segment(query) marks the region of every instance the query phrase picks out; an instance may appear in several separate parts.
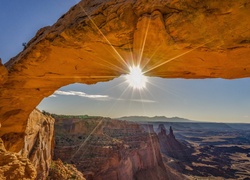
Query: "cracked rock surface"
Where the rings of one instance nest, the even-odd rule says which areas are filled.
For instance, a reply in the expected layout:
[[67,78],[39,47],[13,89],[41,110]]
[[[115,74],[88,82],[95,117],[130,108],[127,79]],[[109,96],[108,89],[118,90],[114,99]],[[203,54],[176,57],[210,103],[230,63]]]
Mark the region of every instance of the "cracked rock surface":
[[128,64],[140,64],[147,75],[168,78],[224,78],[228,79],[250,77],[250,61],[249,57],[250,51],[250,5],[249,0],[208,0],[204,1],[200,0],[84,0],[72,8],[52,26],[40,29],[34,38],[27,44],[27,48],[9,61],[4,66],[0,65],[0,119],[1,127],[0,136],[5,142],[11,140],[6,137],[16,137],[11,139],[12,146],[7,147],[12,151],[18,152],[22,148],[28,116],[44,97],[48,96],[62,86],[77,82],[88,84],[110,80],[128,71]]
[[19,179],[28,180],[32,180],[36,178],[36,171],[34,167],[28,159],[16,153],[11,152],[7,151],[6,150],[3,144],[3,142],[0,137],[0,179],[3,180],[15,180]]

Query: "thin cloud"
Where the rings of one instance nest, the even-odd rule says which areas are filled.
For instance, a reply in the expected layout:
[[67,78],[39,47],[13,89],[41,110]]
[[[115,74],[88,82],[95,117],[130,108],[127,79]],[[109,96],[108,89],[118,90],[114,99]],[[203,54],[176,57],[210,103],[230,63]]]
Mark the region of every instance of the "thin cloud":
[[55,96],[58,95],[73,96],[85,97],[87,98],[94,99],[103,100],[109,98],[109,96],[107,95],[95,95],[87,94],[83,92],[79,91],[64,91],[59,90],[55,91],[53,95]]
[[123,101],[130,101],[134,102],[147,103],[157,103],[157,101],[146,99],[123,99],[120,98],[116,100]]
[[155,103],[157,102],[152,100],[146,99],[124,99],[120,98],[118,99],[111,97],[107,95],[97,95],[87,94],[83,92],[79,91],[66,91],[59,90],[55,91],[51,96],[48,97],[57,97],[57,95],[70,96],[75,96],[84,97],[92,99],[100,100],[104,101],[109,100],[128,101],[144,103]]
[[57,97],[57,96],[53,94],[48,97],[52,98]]
[[156,103],[156,101],[145,99],[131,99],[130,101],[136,102],[149,103]]

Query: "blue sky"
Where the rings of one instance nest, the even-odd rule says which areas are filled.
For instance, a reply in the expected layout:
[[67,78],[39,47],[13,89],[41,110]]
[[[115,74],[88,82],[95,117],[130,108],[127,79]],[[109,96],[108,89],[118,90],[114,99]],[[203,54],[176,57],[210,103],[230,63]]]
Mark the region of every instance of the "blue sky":
[[[127,89],[128,84],[124,83],[124,76],[109,82],[99,83],[93,85],[75,84],[64,87],[54,93],[54,95],[43,100],[37,108],[42,109],[50,112],[62,114],[83,114],[116,117],[132,115],[145,115],[147,116],[164,115],[168,117],[176,116],[203,121],[226,122],[246,122],[250,123],[250,79],[225,80],[219,79],[192,80],[176,79],[149,78],[149,82],[146,89],[142,91]],[[27,0],[0,0],[0,57],[4,63],[21,51],[23,42],[28,42],[40,28],[52,24],[72,6],[78,2],[73,0],[45,0],[41,1]]]

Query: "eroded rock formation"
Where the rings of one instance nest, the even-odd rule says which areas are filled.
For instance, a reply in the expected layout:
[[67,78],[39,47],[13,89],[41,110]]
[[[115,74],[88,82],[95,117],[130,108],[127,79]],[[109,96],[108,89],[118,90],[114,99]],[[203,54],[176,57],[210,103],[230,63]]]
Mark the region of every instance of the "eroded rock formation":
[[50,116],[42,114],[39,110],[35,109],[30,115],[28,121],[26,131],[25,130],[24,146],[21,152],[22,155],[30,159],[31,163],[35,166],[37,173],[37,179],[40,180],[45,180],[48,175],[49,171],[49,169],[52,159],[54,147],[54,119]]
[[24,157],[19,154],[7,151],[4,146],[3,142],[0,137],[0,179],[3,180],[14,180],[21,179],[28,180],[32,180],[36,178],[36,171],[32,163],[28,159]]
[[87,179],[102,180],[100,179],[119,180],[136,179],[141,180],[145,179],[156,180],[167,180],[172,174],[171,172],[167,172],[164,166],[160,152],[159,142],[156,134],[147,132],[137,124],[130,122],[99,118],[83,118],[85,119],[74,117],[56,117],[55,130],[56,134],[55,138],[56,142],[55,149],[55,159],[60,158],[64,162],[75,164],[78,170],[82,172]]
[[22,52],[5,64],[8,72],[0,64],[0,98],[0,121],[2,125],[0,136],[15,137],[7,148],[17,152],[21,150],[28,116],[44,97],[51,95],[57,89],[65,85],[77,82],[89,84],[112,79],[128,71],[128,64],[140,64],[147,75],[169,78],[241,78],[250,76],[250,62],[249,58],[250,50],[249,46],[250,42],[249,19],[250,4],[248,0],[217,0],[150,0],[84,0],[72,8],[52,26],[43,28],[37,32],[36,36],[30,41]]
[[159,141],[160,145],[160,149],[162,153],[168,156],[175,158],[179,160],[191,161],[192,159],[191,160],[192,149],[188,147],[184,144],[177,140],[174,135],[172,127],[170,125],[169,134],[166,134],[166,130],[164,125],[160,123],[159,127],[160,131],[158,134]]
[[47,180],[66,180],[70,179],[79,180],[86,180],[83,176],[83,174],[77,170],[74,166],[69,164],[65,164],[60,160],[55,160],[57,161],[52,161],[49,172],[49,177],[48,175]]
[[[23,144],[21,151],[16,156],[22,159],[26,163],[32,164],[34,166],[32,170],[37,173],[36,179],[40,180],[45,180],[48,175],[53,153],[54,147],[54,119],[50,116],[42,114],[39,110],[35,109],[30,115],[28,119],[27,127],[26,128],[24,137],[23,142],[19,142],[19,144],[14,144],[14,146],[11,143],[16,136],[3,136],[5,139],[5,146],[10,149],[21,144]],[[18,179],[23,179],[27,178],[25,173],[20,173]],[[9,174],[16,174],[15,170],[10,167]],[[8,175],[4,174],[3,177],[8,179]],[[0,169],[4,168],[1,163]],[[21,162],[20,164],[20,168],[23,168]],[[31,179],[35,179],[33,175]],[[12,166],[15,167],[15,164]]]

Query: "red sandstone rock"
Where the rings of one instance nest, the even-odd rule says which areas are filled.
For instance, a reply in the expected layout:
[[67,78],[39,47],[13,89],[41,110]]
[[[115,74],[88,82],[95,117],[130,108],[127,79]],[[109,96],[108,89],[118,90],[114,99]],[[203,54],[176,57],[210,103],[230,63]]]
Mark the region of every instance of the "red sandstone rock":
[[1,85],[5,83],[7,81],[8,71],[7,70],[2,64],[1,57],[0,59],[0,88],[1,86]]
[[55,160],[57,161],[52,161],[49,172],[49,177],[48,175],[47,180],[67,180],[71,179],[78,180],[86,180],[83,176],[83,174],[77,170],[74,166],[69,164],[65,164],[60,160]]
[[[158,139],[156,133],[148,133],[141,127],[138,124],[130,122],[107,119],[92,119],[62,118],[64,119],[56,118],[55,129],[56,134],[55,159],[59,158],[66,162],[75,164],[78,169],[85,174],[86,179],[103,180],[122,180],[135,179],[142,180],[146,179],[151,180],[163,180],[168,179],[170,172],[167,172],[162,161]],[[91,136],[88,135],[95,129]],[[100,125],[96,128],[95,128],[98,124]]]
[[3,144],[3,142],[0,138],[0,179],[3,180],[17,180],[21,179],[26,180],[34,180],[36,177],[36,171],[34,167],[30,161],[26,158],[16,153],[14,153],[6,151],[6,150]]
[[27,127],[25,133],[24,142],[24,146],[21,152],[22,155],[30,159],[31,163],[35,166],[37,173],[37,179],[40,180],[45,180],[48,175],[48,171],[51,163],[53,153],[54,145],[54,119],[50,116],[42,114],[39,110],[35,109],[30,115],[28,121]]

